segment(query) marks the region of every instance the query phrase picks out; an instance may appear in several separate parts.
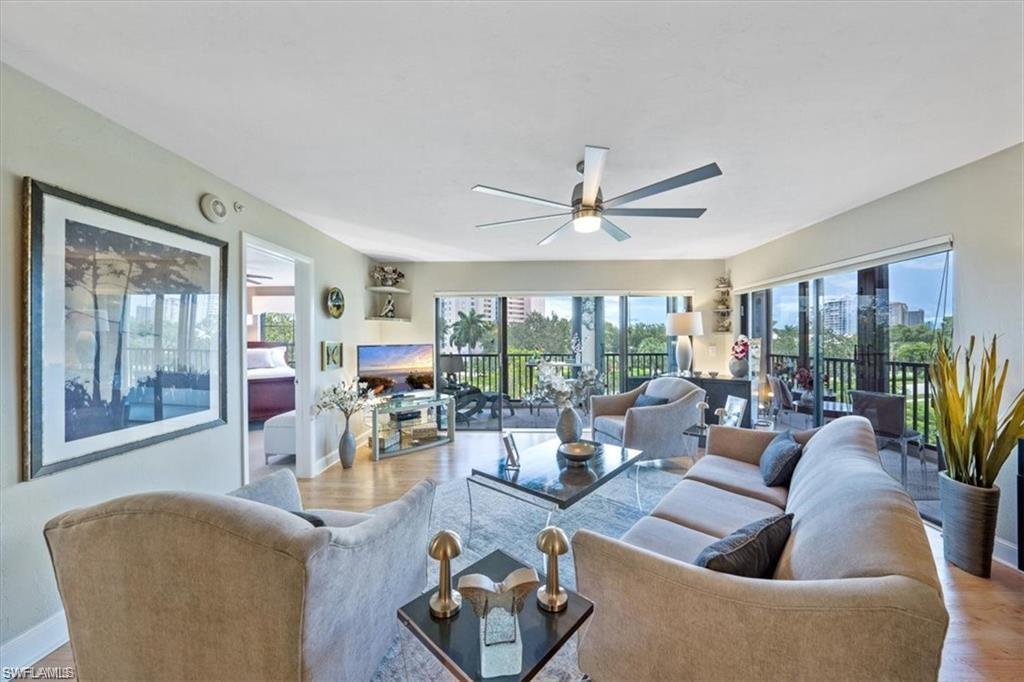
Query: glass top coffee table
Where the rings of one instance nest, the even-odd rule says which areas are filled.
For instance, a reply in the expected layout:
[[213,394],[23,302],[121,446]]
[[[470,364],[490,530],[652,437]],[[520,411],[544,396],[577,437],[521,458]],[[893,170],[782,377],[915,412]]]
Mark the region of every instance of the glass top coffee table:
[[571,466],[558,452],[560,441],[555,437],[520,452],[520,469],[507,469],[504,456],[496,456],[491,466],[474,468],[467,479],[470,513],[467,546],[471,543],[473,532],[473,486],[479,486],[507,495],[548,511],[546,526],[550,524],[552,513],[556,510],[565,510],[638,462],[643,457],[643,451],[605,443],[585,467]]
[[[431,589],[399,609],[398,616],[401,623],[459,680],[481,680],[480,620],[475,614],[471,605],[465,601],[457,614],[449,619],[438,619],[431,615],[429,604],[430,596],[438,589],[435,584]],[[519,674],[488,678],[492,682],[516,682],[532,679],[589,617],[594,607],[590,601],[567,589],[568,600],[566,609],[556,614],[540,609],[534,592],[526,596],[523,611],[518,615],[520,632],[522,639],[522,665]],[[512,571],[526,565],[501,551],[496,550],[454,576],[453,583],[457,583],[459,577],[468,573],[481,573],[495,580],[501,580]],[[403,660],[408,655],[401,637]],[[542,584],[546,578],[538,571]]]

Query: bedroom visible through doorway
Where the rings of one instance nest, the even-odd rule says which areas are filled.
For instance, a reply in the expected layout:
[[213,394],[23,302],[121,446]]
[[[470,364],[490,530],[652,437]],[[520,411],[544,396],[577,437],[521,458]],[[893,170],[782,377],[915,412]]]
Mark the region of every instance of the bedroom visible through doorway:
[[246,367],[248,462],[250,479],[255,479],[281,467],[295,468],[296,442],[295,414],[296,400],[296,263],[290,258],[250,244],[246,248],[245,270],[246,298],[245,341]]

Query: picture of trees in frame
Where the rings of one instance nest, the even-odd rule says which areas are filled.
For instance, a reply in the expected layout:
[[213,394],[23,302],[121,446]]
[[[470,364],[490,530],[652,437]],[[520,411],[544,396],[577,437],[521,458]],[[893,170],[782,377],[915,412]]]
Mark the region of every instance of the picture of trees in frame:
[[27,266],[27,383],[29,395],[25,440],[25,474],[29,479],[226,423],[225,361],[226,347],[226,242],[28,179],[25,183]]

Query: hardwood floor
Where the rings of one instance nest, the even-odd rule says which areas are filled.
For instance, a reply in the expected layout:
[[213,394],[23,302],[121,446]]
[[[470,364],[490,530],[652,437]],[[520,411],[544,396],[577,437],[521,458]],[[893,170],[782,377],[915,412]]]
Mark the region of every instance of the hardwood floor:
[[[947,564],[942,557],[941,531],[929,526],[927,532],[941,580],[950,617],[950,625],[945,644],[940,680],[1018,680],[1024,678],[1024,574],[996,562],[991,580],[977,578]],[[498,436],[493,433],[460,433],[455,443],[379,462],[371,462],[368,449],[362,447],[353,468],[346,470],[336,464],[316,479],[299,482],[305,506],[363,511],[394,500],[417,481],[428,477],[440,482],[465,478],[474,465],[502,456],[503,450]],[[36,666],[72,666],[70,646],[65,645],[39,662]],[[550,437],[550,433],[517,433],[516,438],[521,448]]]

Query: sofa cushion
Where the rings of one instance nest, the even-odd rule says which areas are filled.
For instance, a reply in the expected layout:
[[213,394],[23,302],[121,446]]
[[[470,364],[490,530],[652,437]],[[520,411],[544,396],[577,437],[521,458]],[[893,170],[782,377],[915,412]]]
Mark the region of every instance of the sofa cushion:
[[693,391],[699,389],[696,385],[682,378],[676,377],[659,377],[649,381],[644,391],[644,395],[659,398],[666,398],[669,402],[673,402],[684,397]]
[[919,514],[911,498],[881,466],[871,425],[864,417],[850,416],[833,421],[822,428],[806,446],[792,478],[787,509],[795,515],[792,532],[775,574],[776,578],[802,580],[834,579],[896,575],[906,576],[940,589],[935,565]]
[[764,450],[759,463],[760,470],[765,484],[769,486],[788,486],[791,478],[802,452],[802,445],[796,442],[791,432],[786,431],[778,434]]
[[616,441],[621,442],[623,437],[625,422],[625,415],[605,415],[594,418],[593,427],[595,431],[603,433],[615,439]]
[[717,538],[722,538],[736,529],[758,520],[782,514],[784,510],[780,507],[761,500],[735,493],[694,480],[684,479],[671,490],[658,504],[651,513],[652,516],[676,523]]
[[750,578],[770,578],[773,572],[789,536],[793,514],[782,514],[756,521],[741,528],[705,548],[694,561],[695,565],[708,568],[715,571]]
[[642,394],[637,397],[633,407],[646,407],[664,405],[668,403],[670,399],[663,397],[657,397],[646,394]]
[[786,505],[788,493],[787,488],[778,486],[770,487],[765,485],[758,466],[726,457],[708,454],[699,459],[687,472],[686,478],[770,503],[782,508]]
[[621,538],[623,542],[682,562],[692,563],[704,548],[718,540],[717,538],[663,519],[648,516],[641,519]]

